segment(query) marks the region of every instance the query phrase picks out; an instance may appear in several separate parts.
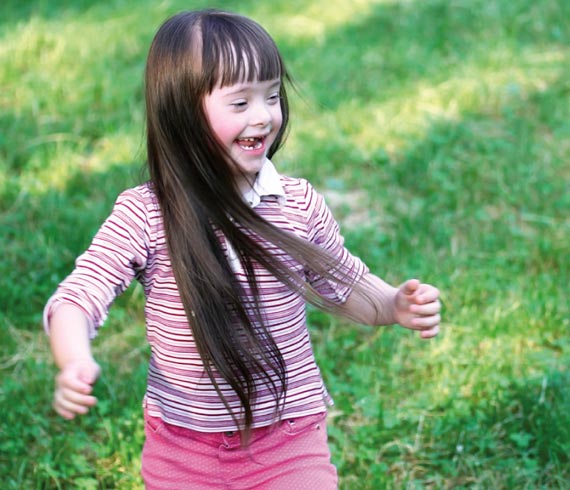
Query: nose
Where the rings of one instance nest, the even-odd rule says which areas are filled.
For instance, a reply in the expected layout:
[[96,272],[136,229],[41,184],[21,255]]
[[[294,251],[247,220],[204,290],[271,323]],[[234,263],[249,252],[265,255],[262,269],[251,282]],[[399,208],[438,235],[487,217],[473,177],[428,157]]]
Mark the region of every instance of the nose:
[[257,102],[252,108],[250,120],[250,124],[254,126],[266,126],[271,122],[272,118],[271,112],[269,107],[266,103],[262,102]]

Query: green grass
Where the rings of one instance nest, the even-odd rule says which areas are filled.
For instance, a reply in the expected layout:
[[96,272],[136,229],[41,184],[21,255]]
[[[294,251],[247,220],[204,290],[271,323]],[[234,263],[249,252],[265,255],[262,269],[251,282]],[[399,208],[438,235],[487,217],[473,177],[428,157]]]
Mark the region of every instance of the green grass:
[[[316,353],[335,402],[330,425],[330,441],[343,489],[501,489],[570,488],[570,310],[568,301],[570,212],[570,4],[565,0],[413,0],[241,1],[215,3],[256,18],[274,35],[297,82],[289,141],[275,160],[282,172],[307,177],[327,196],[345,232],[348,245],[377,273],[395,284],[413,275],[440,286],[444,304],[444,324],[440,338],[425,343],[407,331],[356,326],[312,310],[309,315]],[[147,355],[140,288],[134,287],[118,300],[94,348],[104,372],[95,389],[101,403],[91,414],[69,423],[51,411],[54,370],[41,326],[41,312],[47,298],[88,243],[120,191],[142,181],[144,160],[142,75],[147,49],[156,28],[166,16],[185,8],[212,5],[204,1],[3,1],[0,19],[0,261],[0,479],[3,489],[141,489],[139,470],[143,432],[140,403],[144,391]]]

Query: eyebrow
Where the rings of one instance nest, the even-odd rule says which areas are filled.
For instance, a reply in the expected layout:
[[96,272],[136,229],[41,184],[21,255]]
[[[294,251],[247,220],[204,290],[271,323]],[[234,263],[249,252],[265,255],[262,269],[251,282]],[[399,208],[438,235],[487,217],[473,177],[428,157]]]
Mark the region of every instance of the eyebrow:
[[[252,88],[252,84],[258,82],[248,83],[238,84],[234,86],[236,88],[233,88],[224,95],[223,97],[234,96],[247,91]],[[276,80],[267,87],[269,90],[280,87],[281,84],[281,80]],[[258,83],[264,83],[263,81]]]

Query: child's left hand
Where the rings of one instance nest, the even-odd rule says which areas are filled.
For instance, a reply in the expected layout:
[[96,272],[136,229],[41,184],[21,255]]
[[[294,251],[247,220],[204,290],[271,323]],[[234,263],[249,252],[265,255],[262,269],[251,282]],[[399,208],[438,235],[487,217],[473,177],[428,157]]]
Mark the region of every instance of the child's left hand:
[[439,333],[440,315],[441,305],[439,299],[439,290],[433,286],[421,283],[418,279],[410,279],[400,286],[399,290],[396,295],[394,302],[395,315],[397,323],[406,328],[414,330],[420,331],[420,337],[426,339],[434,337]]

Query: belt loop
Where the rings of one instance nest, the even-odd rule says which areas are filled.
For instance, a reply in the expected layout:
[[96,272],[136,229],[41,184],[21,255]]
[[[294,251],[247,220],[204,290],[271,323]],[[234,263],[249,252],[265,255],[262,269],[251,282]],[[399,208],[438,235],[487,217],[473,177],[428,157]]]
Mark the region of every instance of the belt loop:
[[221,434],[223,434],[222,441],[223,439],[223,444],[226,449],[232,449],[237,448],[241,446],[241,439],[239,436],[239,431],[226,431]]

